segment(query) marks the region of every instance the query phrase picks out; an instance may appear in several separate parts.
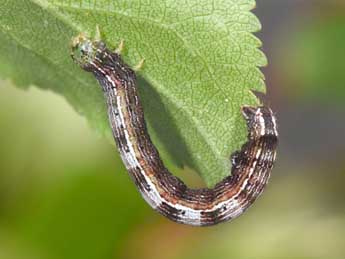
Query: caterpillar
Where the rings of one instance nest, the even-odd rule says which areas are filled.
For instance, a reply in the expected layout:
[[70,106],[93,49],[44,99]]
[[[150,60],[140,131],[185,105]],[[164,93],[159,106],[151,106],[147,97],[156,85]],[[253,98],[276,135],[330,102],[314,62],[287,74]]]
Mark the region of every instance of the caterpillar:
[[211,188],[192,189],[187,187],[180,179],[171,174],[164,165],[156,148],[152,142],[145,123],[143,108],[138,94],[135,71],[123,62],[120,53],[121,46],[117,51],[110,51],[102,40],[98,39],[93,40],[81,34],[72,40],[72,50],[71,55],[74,61],[84,70],[93,74],[103,90],[108,112],[109,121],[115,142],[123,162],[128,172],[142,196],[151,207],[171,220],[180,223],[197,226],[208,226],[231,220],[242,214],[257,198],[263,191],[269,178],[276,156],[276,151],[278,140],[278,136],[276,119],[271,109],[265,106],[256,107],[242,106],[242,112],[248,128],[248,140],[240,149],[231,155],[231,174]]

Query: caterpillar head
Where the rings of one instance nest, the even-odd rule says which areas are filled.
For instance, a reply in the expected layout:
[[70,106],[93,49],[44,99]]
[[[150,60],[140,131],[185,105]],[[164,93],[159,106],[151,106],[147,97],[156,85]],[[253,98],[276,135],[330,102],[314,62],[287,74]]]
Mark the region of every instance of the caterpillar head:
[[84,35],[86,34],[81,33],[76,37],[72,39],[71,46],[71,56],[75,63],[76,63],[85,70],[90,71],[92,68],[96,58],[105,48],[105,44],[102,41],[98,40],[92,40],[89,38]]

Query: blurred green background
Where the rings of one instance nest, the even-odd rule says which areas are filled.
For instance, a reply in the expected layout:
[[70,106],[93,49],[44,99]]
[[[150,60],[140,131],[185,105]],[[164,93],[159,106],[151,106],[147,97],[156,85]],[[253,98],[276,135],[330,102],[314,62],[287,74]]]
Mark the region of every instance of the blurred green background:
[[[247,213],[230,223],[210,228],[197,228],[175,224],[159,215],[146,205],[130,180],[112,145],[88,127],[85,119],[77,114],[61,96],[32,87],[26,91],[16,88],[8,81],[0,81],[0,258],[7,259],[59,259],[160,258],[175,259],[234,258],[345,258],[345,102],[345,74],[343,61],[345,57],[345,1],[257,0],[256,14],[263,24],[263,29],[258,35],[264,44],[263,49],[269,60],[269,66],[263,69],[267,79],[268,92],[267,101],[277,113],[279,122],[281,139],[278,159],[268,187],[263,195]],[[180,170],[179,174],[191,184],[199,181],[189,172]]]

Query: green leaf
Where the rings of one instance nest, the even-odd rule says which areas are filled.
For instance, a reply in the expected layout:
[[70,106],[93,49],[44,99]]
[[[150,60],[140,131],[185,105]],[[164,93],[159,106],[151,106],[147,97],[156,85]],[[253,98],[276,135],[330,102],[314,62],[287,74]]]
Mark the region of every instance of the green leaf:
[[221,0],[215,1],[203,0],[181,1],[169,0],[97,1],[71,0],[67,1],[15,0],[0,4],[0,77],[12,79],[17,86],[26,87],[32,85],[51,90],[64,96],[77,111],[87,117],[93,127],[103,133],[110,134],[102,92],[91,74],[87,74],[74,64],[69,56],[69,46],[71,37],[82,31],[92,36],[97,23],[101,29],[107,44],[115,48],[122,38],[125,42],[124,59],[131,65],[135,65],[141,58],[145,58],[144,68],[140,73],[139,86],[150,131],[165,161],[173,161],[179,165],[186,165],[195,169],[210,187],[229,174],[230,166],[229,158],[231,153],[239,148],[245,142],[247,135],[246,126],[239,109],[243,105],[258,105],[259,101],[250,90],[265,91],[264,78],[258,67],[266,65],[266,58],[259,49],[261,42],[251,33],[260,30],[260,23],[250,11],[256,5],[254,0]]

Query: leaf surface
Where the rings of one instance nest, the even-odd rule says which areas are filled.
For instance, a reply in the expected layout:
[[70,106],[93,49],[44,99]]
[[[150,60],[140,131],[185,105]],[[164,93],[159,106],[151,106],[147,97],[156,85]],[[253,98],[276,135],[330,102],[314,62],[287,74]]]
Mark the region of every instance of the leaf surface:
[[86,73],[73,63],[69,55],[69,46],[71,38],[82,31],[90,35],[94,33],[96,24],[100,26],[105,42],[114,49],[122,38],[125,42],[124,60],[133,66],[141,59],[145,58],[144,68],[139,73],[139,87],[150,132],[165,161],[172,161],[178,165],[186,165],[196,170],[210,187],[230,173],[230,154],[241,147],[247,136],[247,130],[240,111],[241,105],[256,105],[260,103],[250,90],[265,92],[264,78],[258,67],[266,65],[266,58],[259,48],[262,44],[252,33],[260,30],[260,23],[250,11],[256,5],[254,0],[200,0],[184,1],[166,0],[100,1],[72,0],[66,1],[14,0],[5,2],[0,5],[0,77],[11,79],[17,86],[25,88],[31,85],[50,90],[64,96],[77,111],[88,119],[92,127],[105,134],[110,136],[104,101],[101,90],[91,74]]

